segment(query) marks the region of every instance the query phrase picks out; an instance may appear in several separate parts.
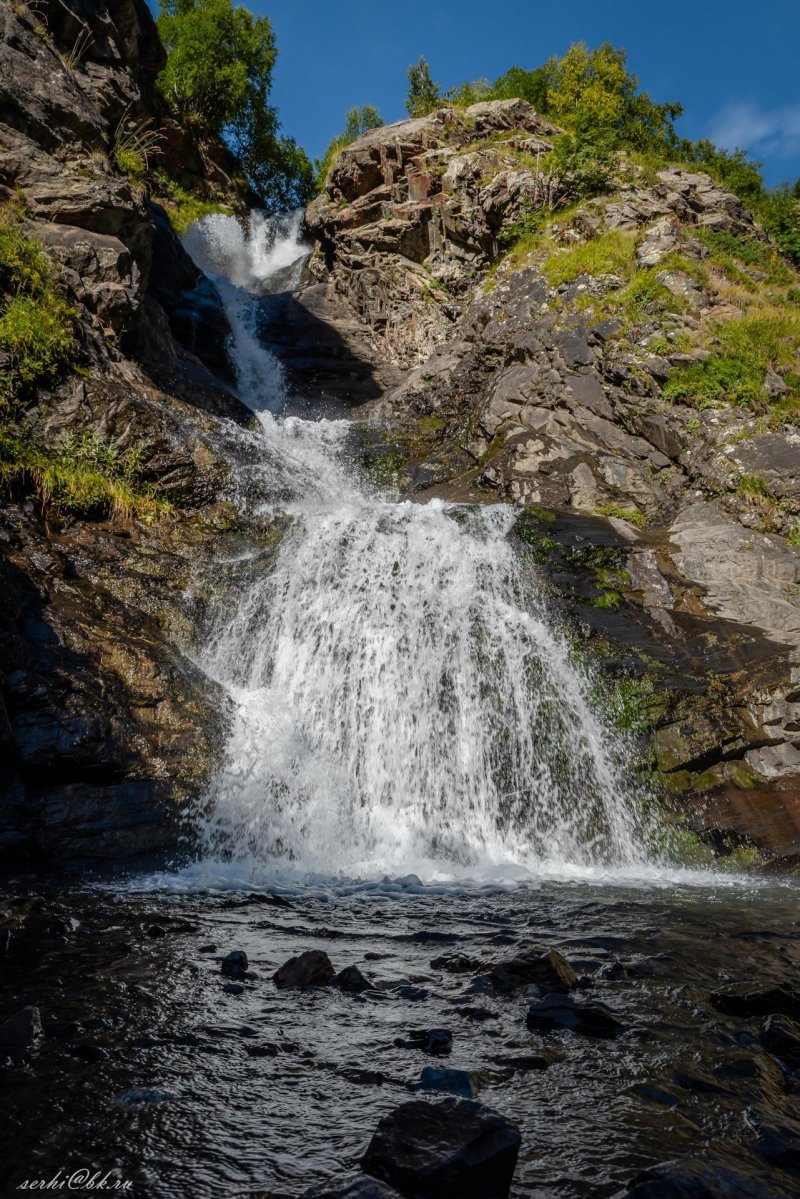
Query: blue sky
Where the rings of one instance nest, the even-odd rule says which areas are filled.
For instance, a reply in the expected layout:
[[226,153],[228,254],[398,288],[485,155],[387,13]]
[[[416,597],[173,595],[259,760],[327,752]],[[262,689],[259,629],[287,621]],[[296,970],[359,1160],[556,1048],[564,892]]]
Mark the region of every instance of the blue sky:
[[272,94],[284,128],[313,156],[321,154],[330,139],[341,129],[347,109],[361,103],[374,103],[387,121],[403,118],[407,66],[424,53],[435,79],[443,88],[481,75],[492,79],[514,64],[532,68],[578,39],[595,46],[606,39],[628,51],[630,67],[656,100],[680,99],[686,110],[678,128],[686,137],[708,136],[731,149],[741,145],[763,161],[769,183],[800,177],[800,0],[674,0],[667,6],[641,0],[547,0],[404,0],[394,3],[368,0],[251,0],[245,6],[272,19],[280,50]]

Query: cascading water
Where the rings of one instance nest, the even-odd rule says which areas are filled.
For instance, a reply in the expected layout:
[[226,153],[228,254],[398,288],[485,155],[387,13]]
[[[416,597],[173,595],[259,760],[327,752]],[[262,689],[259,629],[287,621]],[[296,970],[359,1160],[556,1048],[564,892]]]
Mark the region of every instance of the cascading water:
[[289,863],[301,871],[357,877],[414,871],[428,878],[464,873],[579,873],[644,864],[647,833],[641,807],[620,773],[620,743],[592,708],[589,679],[571,663],[568,645],[555,629],[508,539],[515,512],[504,505],[475,508],[394,501],[363,486],[345,464],[348,423],[275,417],[285,398],[281,368],[256,338],[259,299],[299,270],[303,255],[300,214],[276,223],[255,215],[247,234],[233,217],[207,217],[186,235],[191,253],[217,281],[231,321],[241,397],[259,412],[263,430],[263,507],[278,507],[292,518],[273,569],[246,575],[235,609],[219,608],[200,656],[203,668],[227,688],[237,708],[225,766],[213,783],[200,818],[209,858],[247,868]]

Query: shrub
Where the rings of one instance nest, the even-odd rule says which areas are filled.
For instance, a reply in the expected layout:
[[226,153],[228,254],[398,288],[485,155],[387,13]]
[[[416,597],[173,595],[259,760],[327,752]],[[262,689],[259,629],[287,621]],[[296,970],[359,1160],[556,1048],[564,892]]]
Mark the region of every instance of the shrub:
[[0,404],[7,419],[14,399],[24,398],[36,384],[55,375],[74,360],[77,346],[73,335],[73,313],[52,278],[50,263],[42,246],[21,228],[18,211],[9,206],[0,209],[0,350],[10,357],[11,369],[0,379]]
[[162,170],[157,170],[153,175],[153,196],[168,209],[171,222],[176,232],[182,235],[190,225],[206,216],[217,213],[228,214],[232,212],[231,207],[218,200],[209,200],[187,190]]
[[105,443],[94,434],[88,433],[66,439],[55,449],[37,445],[30,433],[17,431],[9,425],[0,423],[0,483],[7,489],[33,489],[42,507],[89,516],[108,516],[125,520],[134,515],[149,524],[171,513],[171,505],[158,495],[155,487],[140,480],[137,475],[140,449],[121,453],[113,443]]

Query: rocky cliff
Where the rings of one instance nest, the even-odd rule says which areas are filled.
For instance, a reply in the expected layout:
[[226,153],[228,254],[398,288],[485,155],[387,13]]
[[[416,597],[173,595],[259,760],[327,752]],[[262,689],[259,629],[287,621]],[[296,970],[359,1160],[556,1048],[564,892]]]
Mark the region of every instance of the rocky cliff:
[[521,101],[495,101],[376,129],[340,153],[306,219],[316,244],[308,290],[322,289],[341,321],[363,323],[362,347],[378,363],[401,369],[402,378],[362,414],[389,425],[382,453],[399,486],[412,494],[502,499],[520,506],[519,527],[557,604],[589,638],[605,671],[608,704],[636,696],[633,726],[647,732],[658,782],[691,802],[704,835],[734,829],[775,850],[800,848],[800,476],[796,419],[800,404],[800,322],[798,278],[737,198],[704,174],[620,156],[599,194],[587,197],[548,155],[558,130]]
[[147,521],[43,504],[35,489],[17,477],[0,510],[4,604],[0,624],[4,682],[0,726],[3,748],[0,848],[18,853],[38,851],[108,855],[162,846],[176,799],[198,788],[212,767],[221,742],[225,708],[216,690],[175,647],[184,619],[180,594],[216,528],[214,507],[229,468],[218,447],[219,416],[243,422],[249,415],[230,392],[231,369],[224,349],[229,329],[214,288],[185,253],[164,209],[149,199],[135,169],[124,174],[120,146],[135,147],[152,132],[163,174],[234,204],[244,200],[231,181],[225,150],[183,132],[158,105],[153,86],[164,56],[146,0],[40,0],[38,4],[0,3],[0,200],[24,234],[47,248],[57,284],[70,304],[78,347],[77,365],[27,397],[23,421],[46,451],[77,441],[135,463],[137,481],[170,503],[171,516],[148,527]]

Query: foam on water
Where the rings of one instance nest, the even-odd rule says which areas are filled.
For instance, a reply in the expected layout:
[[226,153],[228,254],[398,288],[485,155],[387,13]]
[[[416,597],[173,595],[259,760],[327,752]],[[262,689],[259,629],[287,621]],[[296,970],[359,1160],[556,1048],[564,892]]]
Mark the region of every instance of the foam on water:
[[262,507],[287,513],[292,520],[271,570],[244,562],[236,604],[220,602],[198,654],[199,663],[231,696],[234,716],[224,765],[190,816],[204,850],[202,861],[169,878],[176,889],[244,887],[338,878],[340,885],[385,885],[410,874],[429,886],[514,886],[554,878],[591,882],[710,880],[666,867],[653,857],[653,820],[625,770],[626,745],[597,711],[591,678],[579,667],[507,538],[515,515],[507,505],[473,508],[394,501],[363,486],[346,465],[347,423],[277,417],[285,396],[284,372],[258,340],[259,300],[296,280],[303,253],[299,214],[276,223],[254,215],[247,231],[232,217],[209,216],[188,232],[186,245],[217,283],[231,321],[240,394],[260,415],[264,437],[247,485],[258,489]]

